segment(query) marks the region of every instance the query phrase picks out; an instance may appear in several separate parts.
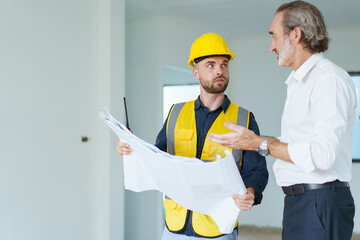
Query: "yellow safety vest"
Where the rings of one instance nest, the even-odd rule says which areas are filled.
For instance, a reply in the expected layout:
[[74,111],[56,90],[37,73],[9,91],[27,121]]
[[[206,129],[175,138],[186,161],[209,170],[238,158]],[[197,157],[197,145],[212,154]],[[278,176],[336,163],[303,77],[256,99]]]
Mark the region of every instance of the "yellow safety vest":
[[[167,150],[170,154],[187,157],[196,157],[197,135],[195,113],[194,109],[195,101],[183,103],[174,105],[169,114],[166,128],[167,142]],[[231,121],[248,128],[250,115],[250,112],[232,103],[231,102],[226,112],[221,112],[212,125],[207,134],[211,132],[218,133],[232,132],[223,125],[227,121]],[[179,232],[183,230],[190,210],[179,205],[174,201],[166,197],[164,201],[165,213],[165,221],[169,230],[173,232]],[[201,236],[210,237],[216,237],[222,235],[215,221],[209,216],[197,212],[193,212],[191,222],[195,233]],[[212,161],[216,160],[216,154],[225,157],[224,150],[231,150],[240,170],[242,163],[242,151],[217,144],[205,138],[203,149],[201,155],[201,160],[206,161]],[[233,228],[237,227],[237,222]]]

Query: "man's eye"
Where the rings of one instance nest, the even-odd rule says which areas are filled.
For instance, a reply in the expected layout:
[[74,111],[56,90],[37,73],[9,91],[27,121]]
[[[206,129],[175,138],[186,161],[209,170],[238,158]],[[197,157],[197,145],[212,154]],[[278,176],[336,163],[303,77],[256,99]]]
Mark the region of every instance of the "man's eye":
[[222,66],[223,68],[227,68],[228,66],[228,64],[223,64]]
[[208,64],[207,67],[209,68],[213,68],[213,64]]

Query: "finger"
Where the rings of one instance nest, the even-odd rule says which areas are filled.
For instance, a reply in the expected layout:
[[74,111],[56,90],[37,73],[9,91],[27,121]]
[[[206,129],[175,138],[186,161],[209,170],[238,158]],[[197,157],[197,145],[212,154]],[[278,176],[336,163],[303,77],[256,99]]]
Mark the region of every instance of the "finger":
[[233,194],[232,197],[235,201],[236,200],[240,199],[241,196],[243,196],[243,194]]
[[238,132],[241,131],[242,128],[245,128],[241,126],[234,123],[230,121],[226,121],[224,124],[224,126],[230,130]]
[[218,143],[218,144],[227,143],[227,140],[228,142],[230,138],[231,139],[230,133],[226,133],[222,134],[212,133],[213,132],[209,133],[208,138],[212,141]]
[[239,209],[243,211],[247,211],[251,210],[252,206],[253,205],[248,205],[244,206],[239,206],[241,207],[238,206]]
[[120,148],[127,149],[131,149],[130,145],[127,143],[123,143],[119,145]]
[[255,197],[252,193],[248,193],[244,194],[233,194],[232,197],[234,200],[245,201],[245,200],[252,201],[256,198]]
[[241,202],[248,200],[248,197],[245,195],[236,195],[234,196],[233,197],[234,201]]
[[120,139],[117,144],[117,146],[124,147],[129,147],[131,146],[127,143],[125,142],[121,142]]
[[130,150],[118,149],[117,151],[121,156],[126,155],[130,155],[132,152],[131,148]]
[[211,137],[208,137],[209,140],[220,145],[226,146],[229,147],[233,147],[231,143],[230,143],[226,140],[222,140]]
[[253,205],[251,202],[235,202],[235,205],[241,210],[247,211],[251,209]]
[[117,144],[117,145],[116,149],[119,154],[122,155],[129,155],[133,150],[131,149],[129,144],[122,142],[119,141]]

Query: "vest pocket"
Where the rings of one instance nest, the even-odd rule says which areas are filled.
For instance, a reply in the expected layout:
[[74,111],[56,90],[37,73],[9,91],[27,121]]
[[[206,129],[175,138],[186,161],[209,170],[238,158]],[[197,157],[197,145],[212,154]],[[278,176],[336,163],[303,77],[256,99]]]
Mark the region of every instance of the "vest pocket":
[[190,157],[190,154],[191,150],[194,146],[193,147],[192,141],[194,134],[194,130],[192,129],[180,129],[179,131],[175,132],[175,155]]
[[[224,234],[220,232],[219,228],[213,218],[207,215],[195,212],[193,212],[192,219],[192,223],[195,233],[201,236],[208,237],[217,237],[222,235]],[[236,221],[236,225],[235,223],[234,230],[237,226],[239,221]]]
[[177,203],[174,201],[170,199],[164,199],[164,206],[165,208],[174,209],[177,207]]
[[192,140],[193,135],[194,131],[195,130],[189,129],[180,129],[178,134],[178,138],[181,140]]
[[185,226],[187,215],[187,209],[179,205],[174,201],[169,199],[165,199],[164,201],[165,213],[165,218],[166,224],[169,230],[173,232],[181,231]]
[[201,236],[208,237],[216,237],[222,235],[215,221],[209,216],[195,212],[193,212],[192,222],[195,233]]
[[216,155],[220,155],[222,158],[226,157],[225,150],[230,150],[228,151],[232,152],[232,148],[224,146],[214,143],[210,143],[209,146],[207,154],[207,160],[216,160]]

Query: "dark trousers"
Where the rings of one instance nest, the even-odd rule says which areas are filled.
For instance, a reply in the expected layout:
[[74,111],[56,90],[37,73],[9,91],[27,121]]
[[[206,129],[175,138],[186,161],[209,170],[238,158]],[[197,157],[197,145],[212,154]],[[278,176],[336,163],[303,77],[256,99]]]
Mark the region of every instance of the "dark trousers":
[[283,225],[282,240],[350,240],[351,238],[354,225],[354,218],[355,210],[354,201],[349,188],[345,187],[333,188],[313,190],[305,192],[304,194],[285,197],[283,219]]

